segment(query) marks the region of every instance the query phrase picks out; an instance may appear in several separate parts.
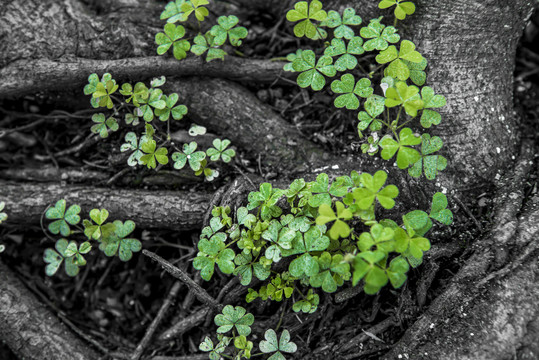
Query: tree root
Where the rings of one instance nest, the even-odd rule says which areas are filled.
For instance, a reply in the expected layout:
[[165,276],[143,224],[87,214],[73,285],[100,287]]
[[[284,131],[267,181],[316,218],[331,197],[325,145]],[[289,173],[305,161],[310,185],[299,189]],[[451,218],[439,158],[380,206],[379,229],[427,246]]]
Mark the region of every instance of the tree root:
[[65,186],[54,184],[13,184],[8,182],[0,181],[0,199],[5,202],[10,224],[20,224],[26,226],[33,224],[39,225],[43,215],[48,206],[53,205],[60,199],[65,199],[70,204],[77,203],[86,211],[95,208],[106,208],[111,213],[111,218],[122,219],[132,219],[139,228],[154,228],[178,230],[187,230],[200,228],[207,207],[210,200],[209,194],[180,191],[158,191],[98,188],[70,185]]
[[0,261],[0,324],[0,339],[6,342],[13,352],[22,358],[39,360],[44,359],[72,359],[77,360],[98,359],[97,353],[78,338],[26,289],[22,283],[9,268]]

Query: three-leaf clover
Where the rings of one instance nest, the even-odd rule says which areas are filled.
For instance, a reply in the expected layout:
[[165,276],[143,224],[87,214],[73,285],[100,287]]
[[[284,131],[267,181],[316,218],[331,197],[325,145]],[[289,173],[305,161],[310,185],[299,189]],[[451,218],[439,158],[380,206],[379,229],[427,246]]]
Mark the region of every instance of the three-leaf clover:
[[315,39],[319,36],[318,34],[319,28],[311,21],[322,21],[326,19],[327,15],[326,11],[322,10],[323,4],[318,0],[312,0],[309,5],[306,1],[297,2],[294,9],[288,11],[286,17],[288,21],[292,22],[301,21],[294,26],[294,33],[296,37],[301,37],[305,36],[311,39]]
[[414,3],[402,0],[381,0],[379,4],[379,9],[385,9],[390,7],[396,5],[394,12],[396,18],[400,20],[404,20],[407,15],[412,15],[415,11],[415,5]]
[[226,139],[222,140],[218,139],[213,139],[213,147],[208,149],[206,153],[212,161],[218,161],[220,157],[223,162],[227,163],[231,161],[232,157],[234,157],[236,153],[233,149],[225,149],[231,144],[230,140]]
[[265,333],[265,340],[262,340],[259,344],[260,350],[264,353],[275,353],[267,360],[287,360],[281,352],[288,353],[293,353],[297,351],[297,345],[290,341],[290,336],[289,331],[285,329],[282,333],[280,338],[278,341],[276,332],[272,329],[268,329]]
[[99,240],[108,239],[113,233],[115,229],[115,225],[112,223],[105,223],[110,213],[105,209],[92,209],[89,214],[91,219],[95,222],[93,223],[89,220],[85,219],[83,222],[84,228],[84,234],[90,239]]
[[354,30],[348,26],[360,25],[362,21],[361,17],[356,14],[354,9],[350,8],[345,8],[342,18],[338,12],[332,10],[328,12],[327,18],[319,26],[326,26],[330,28],[334,28],[334,34],[335,38],[341,38],[352,39],[354,36]]
[[281,215],[282,211],[280,207],[276,205],[278,201],[284,192],[279,189],[273,189],[272,185],[268,183],[262,183],[259,188],[261,190],[257,192],[249,192],[248,199],[249,203],[247,207],[248,210],[252,210],[260,206],[260,217],[264,220],[269,220],[273,217],[277,217]]
[[311,313],[315,312],[318,306],[320,300],[319,299],[319,295],[314,293],[313,289],[309,289],[309,290],[305,298],[294,303],[292,307],[293,311],[296,312],[302,311],[304,313]]
[[345,208],[344,204],[339,201],[335,202],[337,213],[334,212],[330,205],[324,204],[321,205],[318,210],[320,215],[316,219],[316,225],[323,225],[331,221],[336,221],[329,230],[329,234],[332,239],[338,239],[339,237],[346,238],[350,234],[351,230],[348,224],[342,220],[350,220],[353,215],[351,211],[347,208]]
[[3,202],[0,202],[0,224],[8,218],[7,214],[4,212],[3,211],[5,207],[5,202],[1,201]]
[[142,165],[141,157],[145,154],[142,151],[141,146],[147,141],[151,139],[144,135],[140,138],[140,142],[139,142],[135,133],[133,132],[128,132],[125,136],[126,143],[122,144],[120,151],[123,152],[130,151],[134,151],[128,158],[127,162],[129,166],[136,166],[137,164]]
[[368,26],[361,28],[360,34],[364,39],[368,39],[363,46],[365,51],[382,50],[388,49],[389,43],[397,43],[400,39],[400,35],[396,34],[397,30],[395,27],[391,26],[387,27],[381,23],[382,16],[381,18],[371,20]]
[[345,107],[350,110],[355,110],[359,108],[359,101],[358,96],[365,98],[373,94],[374,89],[371,86],[370,80],[366,78],[361,79],[356,83],[353,74],[345,74],[341,76],[341,80],[334,80],[331,84],[331,90],[335,93],[342,94],[337,97],[334,102],[335,107],[340,108]]
[[434,194],[432,204],[430,215],[428,216],[446,225],[450,225],[453,220],[453,215],[451,210],[447,209],[448,202],[447,201],[447,197],[442,193],[439,192]]
[[431,125],[438,125],[441,120],[441,116],[438,112],[427,109],[433,108],[437,108],[442,107],[446,105],[446,100],[444,96],[440,95],[435,95],[434,90],[430,87],[426,86],[421,89],[421,95],[423,103],[423,112],[420,120],[421,124],[424,128],[430,128]]
[[418,151],[410,147],[421,143],[421,137],[415,136],[410,128],[403,128],[400,132],[398,142],[390,137],[385,137],[380,141],[380,145],[383,149],[381,155],[384,160],[390,160],[397,152],[397,166],[401,169],[405,169],[418,161],[421,157]]
[[165,147],[161,147],[156,150],[156,140],[150,139],[142,144],[139,148],[146,154],[140,157],[140,161],[144,164],[149,168],[155,169],[158,163],[164,165],[168,164],[169,161],[168,156],[168,151]]
[[201,271],[201,276],[204,280],[209,281],[214,273],[215,262],[221,271],[226,274],[230,274],[234,272],[235,268],[233,261],[235,257],[235,254],[233,250],[225,247],[226,234],[222,232],[218,232],[209,239],[203,238],[199,241],[198,246],[199,252],[193,262],[193,265],[196,269]]
[[376,294],[382,287],[386,285],[388,281],[388,277],[384,269],[378,265],[387,255],[381,251],[366,251],[360,253],[355,257],[353,265],[354,268],[352,284],[355,286],[362,278],[365,281],[364,290],[366,294]]
[[440,155],[432,155],[443,147],[443,141],[437,136],[432,137],[428,134],[422,134],[421,153],[421,158],[408,169],[409,174],[414,177],[420,177],[423,171],[426,178],[430,180],[434,180],[438,172],[444,170],[447,165],[447,159]]
[[[185,35],[185,28],[181,25],[177,26],[171,23],[167,23],[164,27],[164,33],[162,32],[157,33],[155,37],[155,41],[158,46],[157,51],[158,55],[162,55],[168,51],[172,45],[173,49],[173,53],[175,58],[179,60],[183,59],[187,56],[187,52],[190,48],[190,44],[188,40],[182,39]],[[186,3],[182,5],[186,5]]]
[[424,60],[420,53],[415,50],[415,44],[412,42],[404,39],[401,43],[400,50],[397,52],[396,46],[392,45],[382,51],[376,57],[376,61],[381,64],[390,63],[386,70],[388,75],[403,81],[407,80],[410,76],[410,70],[404,60],[414,63],[420,63]]
[[65,270],[67,275],[74,277],[79,273],[79,266],[83,266],[87,263],[82,254],[88,253],[91,249],[91,245],[87,242],[85,242],[78,247],[75,241],[68,242],[66,239],[61,239],[56,242],[55,246],[56,250],[49,248],[45,250],[43,258],[47,265],[45,269],[47,276],[53,276],[64,261]]
[[118,86],[114,80],[108,80],[105,82],[98,82],[95,86],[95,90],[93,93],[93,98],[97,100],[100,107],[106,107],[109,109],[113,109],[113,103],[110,95],[114,93],[118,88]]
[[261,262],[253,262],[252,256],[250,252],[243,252],[235,256],[234,262],[237,266],[234,271],[234,275],[239,276],[241,285],[248,286],[251,282],[253,274],[260,280],[265,280],[269,277],[271,273],[269,267],[264,266]]
[[387,254],[393,251],[395,246],[394,237],[394,232],[391,228],[383,226],[379,224],[375,224],[371,227],[370,232],[363,232],[360,236],[359,240],[357,244],[360,251],[370,251],[374,246],[378,250],[383,252]]
[[199,34],[195,37],[193,41],[194,43],[191,48],[191,52],[199,56],[203,55],[207,50],[208,52],[206,57],[206,61],[209,62],[213,60],[218,59],[224,60],[224,57],[227,53],[223,50],[219,48],[214,48],[214,38],[209,31],[204,35]]
[[359,136],[361,137],[364,135],[360,132],[365,130],[369,127],[370,131],[376,131],[381,130],[382,124],[380,120],[375,118],[384,112],[385,106],[385,99],[378,95],[370,95],[364,104],[365,111],[360,111],[358,114],[358,118],[359,122],[357,127]]
[[191,14],[194,13],[197,20],[200,21],[204,21],[204,18],[209,15],[209,10],[202,5],[209,5],[208,0],[191,0],[187,1],[180,6],[180,10],[184,13],[183,17],[186,21]]
[[176,152],[172,154],[172,160],[174,163],[174,168],[179,170],[185,166],[188,161],[189,165],[193,171],[199,171],[202,166],[202,161],[206,158],[206,153],[202,151],[195,151],[198,146],[196,142],[191,142],[191,143],[183,145],[183,152]]
[[155,115],[158,116],[161,121],[166,121],[172,116],[176,120],[181,120],[187,113],[187,108],[185,105],[181,105],[175,106],[178,101],[179,97],[177,93],[173,93],[165,97],[165,107],[161,109],[157,108],[155,111]]
[[340,56],[334,63],[335,70],[342,72],[348,70],[352,70],[356,67],[358,63],[357,58],[353,55],[360,55],[364,53],[364,50],[362,46],[363,42],[362,38],[357,36],[352,38],[348,41],[348,45],[346,45],[344,40],[335,38],[331,41],[331,45],[325,49],[324,54],[328,56],[335,57]]
[[184,13],[181,9],[181,7],[187,0],[176,0],[170,2],[166,5],[165,10],[160,14],[160,19],[163,20],[167,19],[167,23],[174,23],[178,21],[182,22],[187,20],[187,19]]
[[214,319],[215,324],[218,326],[217,332],[222,334],[227,332],[235,328],[239,335],[247,336],[252,332],[250,327],[254,321],[254,316],[250,313],[246,313],[246,311],[243,307],[239,306],[234,307],[230,305],[226,305],[223,309],[221,314],[216,315]]
[[124,83],[121,88],[119,92],[123,95],[129,97],[125,100],[128,104],[132,100],[134,105],[138,108],[141,104],[146,102],[149,96],[149,90],[143,82],[136,83],[134,88],[128,83]]
[[372,176],[367,173],[362,173],[360,176],[360,180],[363,187],[355,189],[353,193],[354,198],[355,198],[360,209],[367,210],[373,205],[375,199],[386,209],[390,209],[394,207],[395,203],[394,198],[398,196],[399,192],[397,187],[394,185],[388,185],[382,188],[386,182],[387,178],[387,174],[384,170],[379,170]]
[[424,104],[419,95],[419,89],[414,85],[408,86],[404,81],[399,81],[395,86],[387,89],[386,94],[385,106],[390,108],[397,106],[403,106],[406,113],[414,118],[417,114],[418,110],[423,108]]
[[232,46],[240,46],[242,42],[241,39],[247,38],[248,32],[245,27],[234,27],[238,24],[239,20],[235,15],[231,15],[229,16],[220,16],[218,19],[218,25],[214,25],[211,30],[211,35],[214,36],[213,44],[218,46],[223,45],[226,41],[228,36],[229,41]]
[[336,72],[334,65],[332,65],[333,59],[329,56],[325,55],[319,58],[317,63],[316,60],[316,56],[312,50],[306,50],[301,53],[301,57],[295,59],[292,64],[293,69],[297,72],[301,72],[297,79],[297,82],[300,87],[305,88],[311,86],[312,90],[319,91],[325,86],[326,81],[323,74],[329,77],[335,76]]
[[209,352],[209,360],[218,360],[222,359],[221,355],[226,349],[226,348],[230,342],[230,338],[224,337],[218,344],[214,346],[213,342],[207,335],[199,346],[200,351]]
[[[51,233],[55,234],[59,234],[59,233],[63,236],[69,236],[71,232],[69,224],[74,225],[78,224],[80,221],[80,217],[78,214],[80,213],[81,209],[79,205],[72,205],[66,210],[66,201],[62,199],[56,202],[55,206],[48,209],[45,214],[46,218],[53,220],[57,219],[57,220],[49,224],[48,228]],[[1,202],[0,205],[4,205]]]
[[95,124],[91,127],[91,132],[94,133],[99,134],[101,138],[107,138],[109,134],[108,132],[109,128],[112,131],[117,131],[119,128],[118,122],[115,118],[111,117],[105,120],[105,115],[101,113],[92,115],[92,120]]
[[132,253],[140,251],[142,247],[141,243],[139,240],[132,238],[125,238],[135,230],[135,223],[129,219],[123,223],[117,219],[113,223],[115,227],[114,234],[112,235],[100,244],[100,248],[108,257],[118,254],[121,261],[129,261],[132,257]]
[[331,293],[335,292],[338,286],[342,286],[345,280],[349,280],[350,276],[350,264],[344,261],[344,258],[342,254],[336,254],[332,256],[329,252],[323,252],[317,259],[320,268],[320,272],[310,277],[309,282],[311,286],[316,288],[321,287],[324,292]]
[[395,251],[406,255],[408,254],[412,255],[415,259],[421,260],[423,256],[423,252],[429,250],[431,246],[430,242],[428,239],[421,236],[416,236],[417,234],[413,227],[406,216],[402,216],[403,220],[406,230],[399,227],[394,229],[395,233]]

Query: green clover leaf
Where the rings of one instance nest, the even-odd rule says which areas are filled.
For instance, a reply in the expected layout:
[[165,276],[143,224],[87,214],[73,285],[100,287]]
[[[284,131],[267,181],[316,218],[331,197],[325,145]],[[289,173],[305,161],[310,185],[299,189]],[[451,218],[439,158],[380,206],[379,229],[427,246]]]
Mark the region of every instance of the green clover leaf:
[[131,166],[141,165],[144,163],[140,159],[144,154],[141,149],[141,146],[150,139],[146,136],[142,136],[139,142],[135,133],[133,132],[128,132],[125,136],[125,143],[121,145],[120,151],[123,152],[130,151],[134,151],[130,156],[127,161],[128,165]]
[[360,180],[363,187],[355,189],[353,192],[353,197],[355,198],[360,209],[367,210],[373,205],[375,199],[386,209],[390,209],[394,207],[395,203],[394,198],[398,196],[399,192],[397,187],[394,185],[388,185],[383,187],[387,179],[387,174],[385,171],[379,170],[372,176],[367,173],[362,173],[360,176]]
[[382,50],[388,49],[389,43],[397,43],[400,39],[400,35],[396,34],[397,30],[394,26],[389,26],[387,27],[381,23],[382,16],[381,18],[371,20],[368,26],[361,28],[360,34],[364,39],[368,39],[363,46],[365,51]]
[[55,245],[56,251],[49,248],[45,250],[43,258],[47,265],[45,269],[47,276],[53,276],[64,261],[64,268],[67,275],[73,277],[79,273],[79,267],[86,265],[86,260],[81,256],[91,250],[91,246],[88,242],[82,243],[78,249],[75,241],[68,242],[66,239],[59,239]]
[[117,219],[113,223],[115,227],[114,234],[102,242],[99,247],[105,254],[107,256],[111,257],[118,254],[120,260],[125,262],[131,260],[133,252],[137,252],[141,250],[142,246],[139,240],[132,238],[125,238],[128,236],[135,230],[135,223],[129,219],[123,223]]
[[[109,109],[113,109],[113,104],[112,100],[110,96],[119,88],[115,81],[113,79],[99,82],[95,86],[95,90],[92,96],[97,102],[99,107],[106,107]],[[105,77],[106,73],[103,77]]]
[[303,51],[302,49],[298,49],[295,53],[291,53],[286,56],[286,60],[289,62],[285,64],[283,68],[284,71],[295,72],[295,71],[292,64],[295,59],[300,58]]
[[359,240],[357,244],[360,251],[371,251],[373,246],[377,248],[373,250],[383,251],[386,255],[387,254],[393,251],[395,246],[394,236],[394,232],[391,228],[385,227],[379,224],[375,224],[371,226],[370,233],[364,232],[361,234]]
[[[68,224],[75,225],[80,222],[80,218],[79,214],[81,210],[80,206],[75,204],[70,206],[66,212],[66,201],[62,199],[56,202],[55,206],[48,209],[45,214],[46,218],[52,220],[56,220],[48,225],[49,231],[54,234],[59,234],[59,233],[63,236],[68,236],[72,233]],[[3,209],[3,201],[1,204]]]
[[[196,258],[194,259],[193,264],[194,268],[201,271],[201,276],[204,280],[209,281],[213,275],[215,263],[217,263],[221,271],[228,274],[233,273],[235,267],[232,261],[236,255],[232,249],[225,248],[226,234],[222,232],[217,232],[209,239],[203,238],[199,241],[198,246],[199,251]],[[220,220],[216,221],[220,224]]]
[[404,20],[407,15],[412,15],[415,11],[415,4],[411,2],[403,2],[403,0],[381,0],[379,4],[379,9],[385,9],[390,7],[396,5],[394,12],[396,18],[400,20]]
[[403,61],[409,69],[410,73],[409,78],[410,76],[410,80],[416,85],[419,86],[423,86],[425,83],[426,79],[426,75],[425,71],[424,71],[427,65],[427,60],[423,57],[422,61],[418,63],[410,62],[412,61],[403,60]]
[[329,77],[335,76],[336,70],[332,63],[333,61],[331,57],[325,55],[319,58],[317,63],[316,61],[316,57],[313,51],[309,50],[306,50],[301,53],[301,57],[294,60],[292,64],[294,70],[302,73],[297,77],[297,82],[300,87],[305,88],[310,86],[315,92],[320,90],[325,86],[326,81],[323,74]]
[[[176,120],[181,120],[187,113],[187,108],[185,105],[181,105],[175,106],[177,102],[179,97],[177,93],[173,93],[168,96],[164,96],[165,107],[161,109],[157,108],[155,111],[155,115],[158,116],[161,121],[166,121],[172,116]],[[160,103],[155,105],[161,105]]]
[[0,224],[8,218],[7,214],[4,212],[3,211],[5,207],[5,202],[1,201],[3,202],[0,202]]
[[273,189],[271,184],[267,183],[261,183],[259,192],[252,192],[248,195],[248,199],[249,203],[247,207],[248,210],[252,210],[255,208],[260,206],[260,217],[264,220],[271,220],[272,217],[279,217],[282,213],[282,209],[276,205],[281,196],[284,194],[284,191],[277,189]]
[[161,147],[156,150],[156,141],[152,139],[145,142],[141,145],[141,150],[146,154],[140,157],[140,161],[144,164],[149,168],[155,169],[158,163],[164,165],[168,164],[169,161],[168,156],[168,149]]
[[331,238],[336,240],[340,237],[345,238],[350,234],[351,230],[348,224],[342,220],[350,220],[353,215],[349,209],[345,207],[343,203],[339,201],[335,202],[337,213],[336,215],[329,204],[322,204],[319,208],[319,215],[316,219],[316,225],[323,225],[331,221],[335,220],[335,222],[329,230],[329,234]]
[[364,104],[365,111],[360,111],[358,114],[358,118],[359,122],[357,127],[359,136],[363,137],[362,131],[366,130],[369,126],[370,131],[377,131],[381,130],[382,126],[382,120],[375,118],[384,112],[385,108],[385,98],[378,95],[370,95],[367,99]]
[[260,280],[266,280],[271,274],[269,266],[265,266],[259,262],[253,262],[252,256],[250,252],[243,252],[235,256],[234,262],[237,266],[234,271],[234,275],[239,276],[241,285],[248,286],[251,282],[253,273]]
[[181,9],[181,7],[187,0],[176,0],[170,2],[166,5],[165,10],[161,14],[159,19],[163,20],[167,19],[167,23],[174,23],[179,21],[182,22],[188,20],[184,13]]
[[332,10],[328,13],[327,17],[319,26],[326,26],[330,28],[334,28],[334,34],[335,38],[341,38],[352,39],[354,36],[354,30],[348,26],[360,25],[362,21],[361,17],[356,14],[354,9],[350,8],[345,8],[342,18],[338,12]]
[[447,159],[440,155],[431,155],[435,152],[441,149],[443,145],[442,141],[439,137],[435,136],[431,138],[429,134],[424,134],[420,137],[422,138],[421,151],[421,158],[408,169],[409,174],[414,177],[420,177],[423,171],[426,178],[430,180],[434,180],[438,172],[444,170],[447,165]]
[[322,10],[323,4],[318,0],[312,0],[309,5],[306,1],[297,2],[294,9],[288,11],[286,15],[287,20],[291,22],[301,21],[294,26],[294,33],[296,37],[301,37],[305,36],[314,40],[319,37],[318,31],[321,31],[313,22],[313,20],[318,21],[322,21],[326,19],[327,15],[326,11]]
[[408,254],[408,253],[418,260],[421,260],[423,256],[423,252],[429,250],[431,245],[428,239],[417,235],[409,221],[406,216],[403,216],[403,220],[406,230],[399,227],[394,229],[395,233],[395,251],[396,251],[402,254]]
[[387,267],[387,275],[391,283],[394,288],[399,288],[403,285],[407,278],[406,274],[409,269],[409,265],[405,258],[400,256],[393,259],[390,263],[389,269]]
[[435,95],[434,90],[430,87],[426,86],[421,89],[421,95],[423,102],[423,107],[424,109],[420,120],[421,124],[424,128],[430,128],[432,124],[437,125],[441,122],[441,116],[438,112],[427,109],[433,108],[437,108],[442,107],[446,105],[446,100],[444,96],[440,95]]
[[335,107],[340,108],[345,107],[350,110],[355,110],[359,108],[359,101],[358,96],[366,98],[372,94],[374,90],[371,86],[370,80],[366,78],[362,78],[356,83],[353,74],[345,74],[341,76],[341,80],[332,81],[331,88],[333,92],[343,94],[337,97],[334,102]]
[[383,149],[381,155],[384,160],[390,160],[398,150],[397,158],[397,164],[400,169],[405,169],[418,161],[421,157],[418,151],[407,146],[418,145],[421,141],[421,137],[415,136],[410,128],[403,128],[399,134],[399,142],[390,137],[385,137],[380,141],[380,145]]
[[209,31],[204,36],[199,34],[193,39],[194,43],[190,51],[199,56],[203,55],[207,50],[208,52],[206,58],[206,62],[209,62],[213,60],[218,59],[224,60],[224,56],[228,54],[224,50],[217,48],[213,47],[214,45],[214,38]]
[[213,161],[217,161],[221,158],[223,162],[228,163],[231,161],[232,157],[234,157],[236,153],[233,149],[225,149],[231,144],[230,140],[226,139],[222,140],[218,139],[213,139],[213,148],[209,148],[206,152],[207,156]]
[[310,190],[314,195],[309,198],[308,202],[310,206],[314,207],[318,207],[324,204],[331,205],[331,197],[328,192],[329,182],[329,178],[327,174],[321,172],[317,177],[315,182],[310,182]]
[[[173,48],[173,54],[176,59],[180,60],[186,57],[191,45],[188,40],[182,39],[185,34],[185,28],[181,25],[177,26],[171,23],[167,23],[164,27],[164,33],[162,32],[157,33],[155,37],[155,42],[158,46],[157,51],[158,55],[162,55],[168,51],[172,45]],[[182,6],[187,4],[185,2]]]
[[183,17],[186,21],[193,12],[197,20],[200,21],[204,21],[204,18],[210,14],[207,8],[203,7],[203,5],[207,5],[209,4],[208,0],[191,0],[187,1],[180,6],[180,10],[184,13]]
[[300,311],[304,313],[314,313],[316,310],[319,304],[320,299],[319,298],[318,294],[314,293],[313,289],[309,289],[309,290],[307,294],[304,299],[298,301],[293,304],[292,308],[294,312],[298,312]]
[[218,360],[222,359],[221,355],[226,349],[226,348],[230,342],[230,338],[224,337],[215,347],[211,339],[207,335],[199,346],[200,351],[209,352],[209,360]]
[[415,51],[415,45],[412,41],[404,40],[401,43],[400,49],[398,53],[396,48],[393,44],[376,56],[376,61],[381,64],[390,63],[386,70],[387,75],[403,81],[407,80],[410,76],[410,69],[404,61],[408,61],[414,63],[420,63],[424,60],[419,52]]
[[264,333],[265,340],[262,340],[259,344],[260,350],[264,353],[275,353],[267,360],[287,360],[281,352],[288,353],[293,353],[297,351],[297,345],[290,341],[290,335],[287,329],[284,329],[278,342],[276,333],[273,329],[269,329]]
[[254,321],[254,316],[250,313],[246,313],[245,309],[239,306],[234,307],[230,305],[226,305],[223,309],[221,314],[216,315],[214,319],[215,324],[218,326],[217,332],[221,334],[225,333],[229,331],[234,327],[235,327],[239,335],[247,336],[252,332],[250,327]]
[[348,41],[348,45],[346,45],[344,40],[335,38],[331,41],[331,45],[325,49],[324,54],[328,56],[335,57],[339,56],[339,58],[335,61],[334,66],[336,70],[342,72],[348,70],[352,70],[356,67],[358,63],[357,58],[353,55],[360,55],[364,53],[364,50],[362,46],[364,40],[360,37],[353,37]]
[[193,171],[199,171],[202,166],[202,161],[206,158],[206,153],[202,151],[196,151],[198,144],[195,142],[191,142],[191,143],[183,145],[182,153],[178,152],[172,153],[172,160],[174,163],[174,168],[179,170],[184,167],[187,162]]
[[84,233],[89,239],[100,240],[109,238],[111,234],[115,231],[115,225],[112,223],[105,223],[105,222],[109,215],[109,212],[105,209],[92,209],[90,212],[90,218],[95,222],[93,223],[86,219],[83,222],[84,228]]
[[321,287],[324,292],[331,293],[335,292],[338,286],[343,286],[344,280],[348,280],[351,276],[350,271],[350,265],[346,262],[344,262],[343,254],[336,254],[332,256],[329,252],[325,252],[320,255],[320,257],[316,257],[319,265],[320,272],[310,277],[309,282],[311,286],[316,288]]
[[248,34],[248,30],[243,27],[234,27],[238,24],[239,20],[235,15],[231,15],[229,16],[220,16],[218,19],[218,25],[214,25],[211,30],[211,35],[214,36],[213,45],[219,46],[224,44],[228,36],[229,41],[232,46],[240,46],[242,43],[241,39],[246,38]]
[[[408,223],[415,232],[417,234],[422,237],[426,232],[432,228],[432,222],[429,218],[428,214],[426,212],[419,210],[415,210],[403,215],[407,218]],[[397,227],[392,227],[395,228]]]
[[121,89],[119,92],[123,95],[129,97],[125,100],[128,104],[132,100],[134,105],[137,107],[146,102],[149,96],[149,90],[144,83],[140,82],[135,84],[134,90],[131,85],[132,84],[126,83],[123,84]]
[[434,194],[432,204],[430,215],[428,216],[446,225],[452,224],[453,220],[453,215],[451,210],[447,209],[448,202],[447,201],[447,197],[442,193],[438,192]]
[[92,73],[88,78],[88,84],[84,87],[83,91],[85,95],[92,95],[96,90],[97,83],[99,83],[99,78],[97,74],[96,73]]
[[404,106],[405,111],[409,116],[415,117],[418,111],[424,107],[424,101],[420,99],[419,93],[419,89],[414,85],[409,86],[404,82],[400,81],[396,83],[394,88],[392,87],[387,89],[385,94],[386,98],[385,102],[385,106],[390,108],[397,106]]
[[91,132],[98,134],[103,138],[107,138],[109,134],[108,132],[109,128],[112,131],[116,131],[120,128],[115,118],[109,117],[106,121],[103,113],[99,113],[92,116],[92,121],[96,124],[91,127]]
[[367,252],[362,252],[355,257],[353,265],[354,269],[352,282],[354,286],[362,279],[365,281],[364,290],[366,294],[376,294],[382,287],[386,285],[388,281],[388,277],[384,269],[379,264],[387,255],[381,251],[365,251]]

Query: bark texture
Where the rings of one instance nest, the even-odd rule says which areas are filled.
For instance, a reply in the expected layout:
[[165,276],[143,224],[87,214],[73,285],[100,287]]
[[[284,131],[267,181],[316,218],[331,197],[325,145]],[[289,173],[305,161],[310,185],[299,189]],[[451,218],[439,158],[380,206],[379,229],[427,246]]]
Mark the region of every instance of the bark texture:
[[99,358],[97,353],[76,336],[31,293],[9,268],[0,261],[0,324],[0,337],[11,348],[13,352],[26,359],[43,360],[41,359],[60,360],[68,359],[79,360],[90,360]]

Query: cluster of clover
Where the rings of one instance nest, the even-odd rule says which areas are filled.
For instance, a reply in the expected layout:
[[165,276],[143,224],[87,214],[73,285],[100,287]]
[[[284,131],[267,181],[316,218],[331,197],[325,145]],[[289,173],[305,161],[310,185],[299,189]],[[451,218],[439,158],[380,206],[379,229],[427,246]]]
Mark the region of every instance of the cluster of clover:
[[[380,208],[392,209],[399,191],[395,185],[386,185],[387,173],[379,170],[374,175],[354,172],[347,176],[342,176],[330,182],[327,174],[321,174],[312,183],[298,178],[286,189],[275,189],[268,183],[261,184],[259,191],[249,193],[247,206],[239,208],[233,216],[229,207],[214,207],[209,225],[202,230],[193,266],[200,271],[203,279],[210,280],[217,266],[222,273],[238,275],[242,285],[249,286],[246,301],[292,299],[292,311],[310,313],[317,310],[319,302],[318,288],[327,293],[333,293],[348,280],[355,286],[362,281],[364,293],[374,294],[389,283],[396,289],[406,282],[408,269],[421,265],[424,252],[430,249],[430,241],[424,236],[433,226],[433,220],[445,225],[451,225],[453,218],[444,193],[434,194],[430,211],[414,210],[403,215],[401,224],[389,219],[377,219]],[[318,40],[327,39],[329,28],[334,36],[318,57],[313,50],[301,50],[289,55],[285,70],[300,73],[296,81],[300,87],[321,91],[326,84],[326,79],[344,73],[331,83],[331,90],[338,95],[334,102],[335,107],[358,110],[362,104],[364,110],[358,113],[358,133],[361,138],[367,129],[371,132],[361,151],[373,156],[382,148],[381,157],[387,161],[397,155],[396,162],[399,169],[407,169],[411,176],[419,178],[423,172],[430,181],[448,164],[445,158],[435,154],[443,145],[441,138],[429,134],[417,135],[405,125],[415,120],[420,112],[419,125],[426,129],[441,122],[440,114],[430,109],[445,106],[445,98],[424,85],[427,62],[410,41],[402,40],[399,49],[395,46],[401,39],[395,27],[397,19],[401,20],[415,11],[414,3],[395,0],[382,0],[378,6],[383,9],[395,6],[395,26],[382,25],[382,17],[373,19],[356,34],[354,28],[363,22],[352,8],[345,9],[342,15],[335,11],[324,11],[319,0],[297,2],[287,14],[288,21],[298,22],[294,28],[295,36]],[[243,317],[224,314],[215,317],[219,343],[215,346],[208,336],[200,346],[201,350],[210,352],[210,359],[231,358],[251,358],[252,343],[234,334],[231,338],[223,335],[235,324],[244,323]],[[282,360],[289,337],[287,330],[282,349],[271,331],[275,354],[269,358]],[[360,55],[378,50],[375,65],[365,64]],[[235,342],[233,356],[224,353],[232,338]],[[284,258],[287,265],[284,270],[277,271],[276,266]],[[380,94],[374,94],[373,82],[380,83]],[[245,308],[235,307],[240,314],[245,314]],[[421,144],[421,152],[413,147]],[[364,70],[368,65],[370,72]]]
[[[177,150],[170,155],[174,169],[180,170],[188,164],[197,176],[202,174],[209,182],[219,175],[218,171],[209,167],[208,160],[215,162],[220,161],[227,163],[235,156],[235,150],[227,149],[231,142],[227,139],[214,139],[213,146],[205,151],[197,151],[198,144],[194,141],[184,144],[182,149],[177,148],[170,140],[170,119],[181,120],[187,113],[187,106],[178,104],[179,95],[175,93],[165,95],[159,87],[163,86],[166,80],[164,76],[152,80],[149,89],[143,82],[137,82],[134,87],[129,83],[124,83],[118,92],[125,98],[121,99],[115,95],[119,87],[116,82],[109,73],[105,73],[100,80],[96,73],[89,75],[88,83],[84,88],[84,94],[92,96],[91,105],[95,108],[103,107],[112,110],[113,114],[107,118],[103,113],[93,114],[92,119],[94,124],[90,130],[104,138],[108,137],[109,131],[117,131],[119,127],[118,121],[115,116],[125,111],[125,125],[136,127],[141,124],[140,118],[144,123],[144,133],[139,137],[134,131],[127,132],[125,136],[125,142],[119,149],[123,152],[131,152],[127,162],[129,166],[145,165],[154,170],[158,164],[165,165],[169,163],[169,148]],[[192,136],[204,134],[206,130],[202,126],[193,125],[188,133]],[[153,120],[158,118],[160,123],[166,123],[166,131],[160,131],[160,125]]]
[[109,212],[105,209],[92,209],[89,213],[89,219],[82,220],[82,227],[80,226],[81,218],[79,214],[81,210],[80,206],[75,204],[66,209],[66,199],[60,199],[55,205],[48,208],[45,213],[45,218],[51,221],[48,225],[48,231],[55,235],[62,235],[61,239],[56,240],[55,249],[49,248],[45,250],[43,258],[47,265],[45,269],[47,275],[53,276],[64,262],[65,273],[70,276],[76,276],[79,272],[81,266],[85,266],[87,262],[84,256],[92,250],[92,241],[98,241],[99,249],[108,257],[119,256],[120,260],[127,261],[132,258],[132,253],[141,251],[141,244],[139,240],[130,237],[135,228],[135,223],[130,220],[123,222],[119,220],[108,222]]

